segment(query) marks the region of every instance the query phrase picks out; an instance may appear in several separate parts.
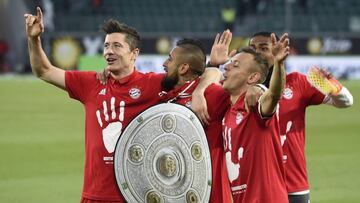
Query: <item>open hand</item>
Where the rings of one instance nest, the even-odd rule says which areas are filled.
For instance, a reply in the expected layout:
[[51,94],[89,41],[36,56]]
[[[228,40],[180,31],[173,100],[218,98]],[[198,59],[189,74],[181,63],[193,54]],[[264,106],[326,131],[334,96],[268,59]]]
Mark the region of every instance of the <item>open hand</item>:
[[271,36],[272,48],[271,50],[275,60],[281,63],[284,61],[289,54],[290,50],[289,43],[288,33],[283,34],[279,41],[277,41],[274,33],[272,33]]
[[216,35],[214,43],[211,50],[210,59],[210,64],[216,66],[226,63],[230,58],[236,54],[236,50],[232,50],[229,54],[229,46],[231,42],[232,38],[232,34],[229,30],[225,30],[221,35],[221,37],[219,33]]

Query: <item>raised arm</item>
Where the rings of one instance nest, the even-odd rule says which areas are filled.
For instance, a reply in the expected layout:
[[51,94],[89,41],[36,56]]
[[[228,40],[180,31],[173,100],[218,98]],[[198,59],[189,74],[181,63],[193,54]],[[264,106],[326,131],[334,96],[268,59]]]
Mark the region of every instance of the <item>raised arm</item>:
[[37,14],[36,16],[29,14],[24,15],[26,22],[26,30],[28,41],[28,47],[31,65],[33,73],[39,78],[43,80],[60,88],[65,90],[65,71],[52,65],[48,59],[42,47],[41,42],[40,36],[44,31],[43,15],[41,9],[37,6]]
[[271,35],[272,45],[272,52],[274,59],[274,65],[269,87],[269,89],[265,91],[263,95],[260,100],[260,109],[262,116],[267,117],[273,115],[276,110],[277,105],[282,95],[282,92],[284,88],[286,79],[284,61],[288,55],[290,50],[289,45],[289,41],[287,32],[277,42],[274,34]]
[[221,71],[217,67],[222,64],[226,63],[236,52],[236,49],[229,53],[229,46],[232,38],[232,34],[229,30],[225,30],[221,35],[218,33],[215,38],[211,51],[209,64],[202,76],[199,84],[192,94],[192,110],[197,114],[201,121],[205,124],[209,124],[210,117],[207,110],[207,104],[204,95],[205,90],[210,84],[215,83],[219,83],[221,79],[222,75]]

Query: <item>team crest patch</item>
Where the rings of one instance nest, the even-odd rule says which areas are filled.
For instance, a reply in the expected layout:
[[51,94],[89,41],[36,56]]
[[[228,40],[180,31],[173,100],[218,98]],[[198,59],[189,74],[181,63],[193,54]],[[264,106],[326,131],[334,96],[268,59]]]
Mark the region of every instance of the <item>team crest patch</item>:
[[293,93],[292,89],[288,88],[285,88],[283,92],[283,97],[286,99],[291,99],[293,97]]
[[131,98],[136,99],[140,97],[141,96],[141,92],[140,89],[136,88],[132,88],[129,90],[129,94]]
[[237,125],[240,124],[241,120],[242,122],[243,116],[241,112],[238,112],[236,116],[236,123]]

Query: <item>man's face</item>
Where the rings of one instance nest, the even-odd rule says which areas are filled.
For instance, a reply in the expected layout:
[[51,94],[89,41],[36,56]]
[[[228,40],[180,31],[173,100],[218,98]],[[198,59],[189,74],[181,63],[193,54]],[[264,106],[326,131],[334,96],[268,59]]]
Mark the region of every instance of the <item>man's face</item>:
[[262,56],[267,62],[270,68],[271,67],[272,67],[274,63],[274,58],[271,52],[271,45],[272,47],[271,39],[270,37],[262,36],[257,36],[250,39],[250,46],[255,49],[256,52],[262,55]]
[[131,68],[134,66],[135,60],[138,54],[138,50],[137,48],[132,51],[131,52],[129,44],[125,41],[125,37],[126,35],[122,33],[113,33],[111,34],[107,34],[105,38],[104,46],[103,55],[107,63],[108,67],[110,71],[115,72],[120,70],[124,68]]
[[174,88],[177,84],[179,80],[179,75],[178,70],[180,65],[182,65],[179,62],[179,56],[181,51],[180,49],[182,48],[178,47],[175,47],[170,53],[168,58],[166,60],[163,65],[165,70],[166,74],[162,82],[162,86],[164,90],[170,90]]
[[253,58],[254,57],[250,54],[246,53],[239,53],[232,57],[230,61],[225,67],[223,87],[227,92],[232,93],[238,92],[242,88],[248,83],[248,79],[251,73],[252,73],[251,69],[252,70],[251,66],[254,65]]

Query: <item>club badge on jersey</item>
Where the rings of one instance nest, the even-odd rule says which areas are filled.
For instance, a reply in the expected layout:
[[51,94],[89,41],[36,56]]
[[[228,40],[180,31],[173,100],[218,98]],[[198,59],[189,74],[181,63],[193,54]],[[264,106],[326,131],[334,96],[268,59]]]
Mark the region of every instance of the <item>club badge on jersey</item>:
[[129,92],[130,97],[134,99],[138,99],[141,95],[141,92],[139,88],[134,87],[130,89]]
[[292,99],[293,95],[293,91],[292,91],[291,87],[286,87],[283,92],[283,97],[288,100]]

